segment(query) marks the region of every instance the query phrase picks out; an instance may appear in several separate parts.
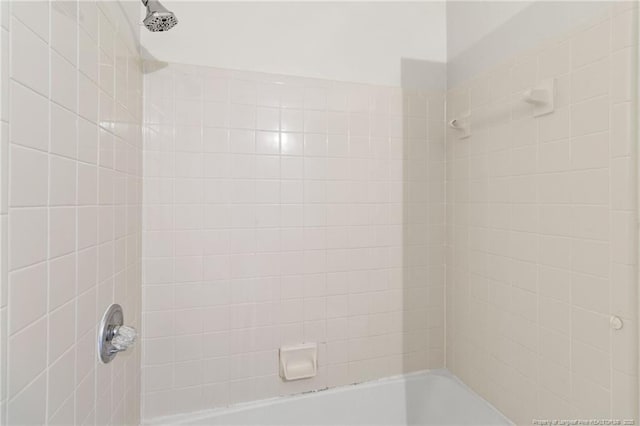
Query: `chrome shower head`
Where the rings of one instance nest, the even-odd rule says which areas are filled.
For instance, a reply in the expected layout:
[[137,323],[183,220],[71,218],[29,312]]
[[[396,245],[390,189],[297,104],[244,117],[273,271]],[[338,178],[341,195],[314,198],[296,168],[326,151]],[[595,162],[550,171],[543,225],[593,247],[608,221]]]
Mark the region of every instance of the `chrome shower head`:
[[167,31],[175,26],[179,22],[173,13],[160,4],[158,0],[142,0],[142,3],[147,7],[147,15],[143,22],[147,29],[152,32],[160,32]]

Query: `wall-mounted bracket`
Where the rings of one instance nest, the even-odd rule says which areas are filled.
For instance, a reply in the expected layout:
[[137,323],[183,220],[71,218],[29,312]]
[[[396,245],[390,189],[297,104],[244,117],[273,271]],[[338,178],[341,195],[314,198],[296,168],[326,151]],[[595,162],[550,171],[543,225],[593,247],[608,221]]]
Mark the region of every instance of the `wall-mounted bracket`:
[[450,127],[460,132],[460,139],[468,138],[471,134],[470,114],[469,110],[462,115],[458,118],[455,118],[448,122]]
[[543,81],[535,87],[525,91],[523,94],[523,100],[528,103],[534,105],[533,116],[536,117],[554,112],[555,84],[555,79],[549,79],[544,81]]

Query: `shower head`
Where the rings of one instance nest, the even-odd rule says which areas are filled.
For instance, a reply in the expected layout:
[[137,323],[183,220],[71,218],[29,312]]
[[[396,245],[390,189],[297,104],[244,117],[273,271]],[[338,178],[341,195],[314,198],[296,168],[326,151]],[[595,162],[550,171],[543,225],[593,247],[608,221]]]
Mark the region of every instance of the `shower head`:
[[147,29],[152,32],[160,32],[167,31],[176,25],[178,21],[173,12],[170,11],[160,4],[159,0],[142,0],[142,3],[147,7],[147,15],[143,22]]

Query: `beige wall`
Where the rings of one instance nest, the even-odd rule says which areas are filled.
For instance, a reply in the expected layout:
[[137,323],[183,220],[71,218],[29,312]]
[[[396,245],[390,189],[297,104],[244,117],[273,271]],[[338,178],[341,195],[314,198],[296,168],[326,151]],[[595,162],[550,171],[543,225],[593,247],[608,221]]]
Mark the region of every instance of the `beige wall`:
[[[170,64],[156,71],[159,64],[150,63],[145,79],[144,290],[143,339],[144,418],[148,418],[357,382],[420,369],[444,366],[444,253],[444,96],[393,88]],[[314,380],[285,383],[278,377],[278,347],[307,341],[319,343],[319,374]]]
[[[447,141],[447,367],[518,424],[530,424],[532,419],[607,418],[637,418],[637,367],[637,244],[635,102],[637,47],[637,10],[632,3],[614,4],[598,19],[530,49],[449,90],[447,105],[449,120],[471,110],[471,138],[461,140],[458,133],[450,129]],[[550,77],[556,79],[555,112],[534,118],[530,106],[520,100],[523,91]],[[623,330],[613,331],[608,322],[612,314],[624,319]]]
[[109,366],[98,363],[96,352],[97,326],[106,307],[116,301],[124,306],[126,323],[140,327],[141,147],[141,106],[142,74],[137,48],[137,27],[132,27],[119,2],[1,2],[2,116],[1,152],[2,164],[2,223],[0,323],[0,411],[2,424],[139,424],[139,348],[119,356]]
[[402,80],[402,59],[410,59],[440,64],[442,69],[446,60],[446,10],[444,1],[413,2],[325,2],[311,1],[283,2],[258,2],[168,0],[162,3],[176,14],[182,23],[166,34],[143,32],[141,36],[147,59],[177,63],[233,69],[383,85],[400,85]]

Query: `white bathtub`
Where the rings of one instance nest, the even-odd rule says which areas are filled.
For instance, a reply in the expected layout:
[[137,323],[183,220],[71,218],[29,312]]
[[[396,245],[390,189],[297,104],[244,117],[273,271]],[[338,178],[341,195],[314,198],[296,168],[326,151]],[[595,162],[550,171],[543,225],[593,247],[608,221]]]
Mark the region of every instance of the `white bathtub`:
[[185,415],[166,417],[153,420],[148,425],[363,425],[512,425],[510,421],[446,370],[437,370],[417,373],[327,390],[242,404],[230,408],[201,411]]

